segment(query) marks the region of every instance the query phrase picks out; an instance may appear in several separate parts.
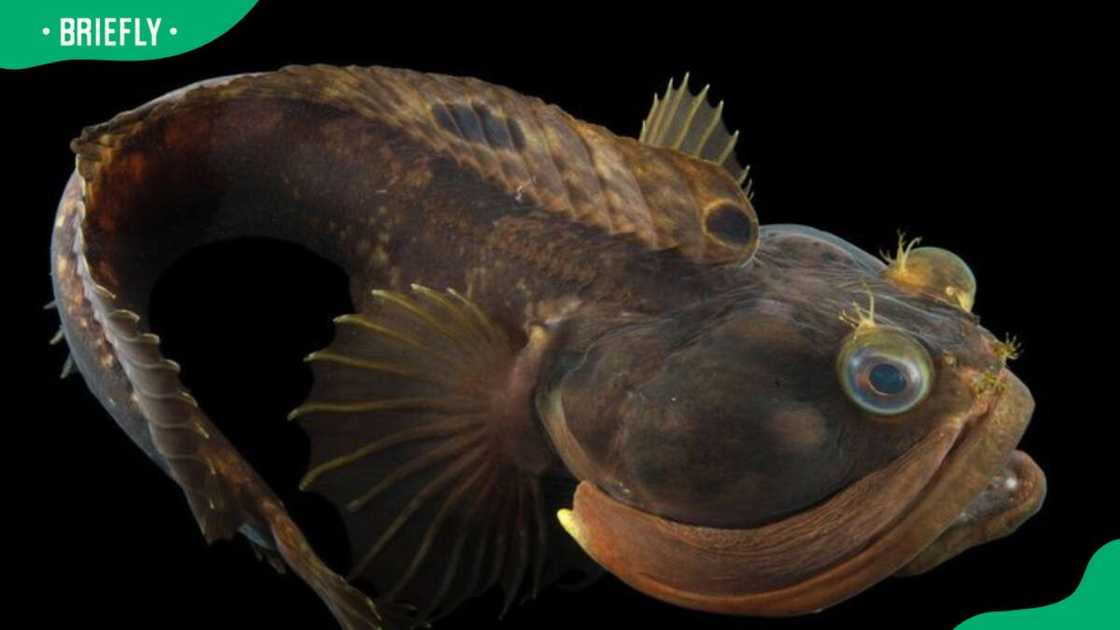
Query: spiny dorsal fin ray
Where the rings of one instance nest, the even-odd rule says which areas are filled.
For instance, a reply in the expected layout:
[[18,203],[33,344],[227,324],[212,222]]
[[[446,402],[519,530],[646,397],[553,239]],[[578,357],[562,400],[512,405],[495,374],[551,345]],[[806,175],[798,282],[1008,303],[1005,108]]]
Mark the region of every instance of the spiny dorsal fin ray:
[[460,602],[500,583],[509,600],[539,587],[550,540],[565,540],[552,532],[551,508],[541,497],[540,480],[511,461],[496,437],[497,420],[507,411],[492,402],[506,385],[519,355],[508,334],[470,300],[453,291],[440,292],[414,285],[411,292],[374,291],[377,300],[370,312],[337,317],[336,339],[329,347],[308,356],[315,380],[308,401],[289,416],[303,422],[311,442],[311,465],[300,486],[321,493],[340,510],[352,546],[349,579],[375,592],[381,605],[400,610],[407,605],[416,624],[450,611]]
[[639,140],[647,145],[671,148],[722,166],[743,186],[749,195],[752,191],[749,175],[749,166],[740,166],[734,151],[739,135],[738,131],[730,132],[722,118],[724,102],[720,101],[714,107],[708,102],[707,97],[710,86],[706,85],[696,94],[689,92],[689,76],[687,72],[678,88],[671,79],[663,96],[655,95],[650,111],[643,123]]

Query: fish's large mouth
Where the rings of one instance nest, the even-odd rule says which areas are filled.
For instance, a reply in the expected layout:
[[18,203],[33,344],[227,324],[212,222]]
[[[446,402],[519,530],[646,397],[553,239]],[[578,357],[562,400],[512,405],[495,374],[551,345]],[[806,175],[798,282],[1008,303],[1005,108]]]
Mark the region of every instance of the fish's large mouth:
[[[930,570],[971,547],[1001,538],[1013,532],[1040,509],[1046,493],[1046,477],[1032,458],[1023,451],[1015,449],[1035,407],[1029,391],[1013,374],[1005,370],[1000,380],[1005,390],[989,411],[966,425],[957,444],[947,456],[938,475],[944,479],[931,481],[931,490],[954,482],[971,492],[956,494],[968,500],[951,520],[947,522],[940,534],[926,545],[917,556],[897,571],[895,575],[917,575]],[[920,502],[930,502],[929,493],[925,493]],[[978,478],[984,483],[973,493]]]
[[767,616],[795,615],[819,610],[849,598],[889,576],[922,573],[970,547],[1007,535],[1038,510],[1045,494],[1045,478],[1036,464],[1016,447],[1035,407],[1029,392],[1019,379],[1005,369],[999,377],[1000,388],[968,412],[932,432],[891,465],[858,481],[820,505],[776,523],[750,529],[719,529],[676,523],[620,503],[586,481],[578,487],[572,509],[559,514],[567,530],[598,563],[645,594],[682,606],[719,613]]
[[1039,510],[1046,495],[1046,479],[1042,471],[1029,455],[1020,450],[1013,450],[1000,470],[960,513],[947,529],[913,560],[898,571],[897,575],[915,575],[923,573],[970,548],[1009,535]]

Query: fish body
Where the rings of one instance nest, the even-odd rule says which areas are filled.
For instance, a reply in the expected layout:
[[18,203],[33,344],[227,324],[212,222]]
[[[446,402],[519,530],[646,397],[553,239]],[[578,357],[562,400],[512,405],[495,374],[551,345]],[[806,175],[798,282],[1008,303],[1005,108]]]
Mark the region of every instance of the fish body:
[[[569,568],[600,565],[646,593],[684,606],[733,614],[788,615],[824,608],[900,571],[924,571],[971,545],[1009,533],[1040,506],[1046,481],[1030,458],[1014,449],[1034,407],[1026,388],[1004,367],[1012,348],[983,329],[971,312],[976,283],[962,261],[945,251],[902,245],[893,260],[881,261],[836,237],[803,226],[760,226],[718,108],[680,86],[656,98],[639,141],[575,119],[554,106],[481,81],[391,69],[315,66],[203,81],[87,129],[72,144],[78,164],[60,203],[52,244],[52,274],[64,332],[78,370],[121,427],[183,489],[205,536],[212,541],[239,533],[310,583],[345,627],[392,627],[423,622],[498,584],[508,597],[535,593]],[[291,413],[310,435],[313,462],[301,486],[326,496],[342,512],[352,550],[351,566],[329,568],[319,560],[276,496],[229,443],[178,379],[178,370],[146,326],[147,297],[163,268],[201,244],[245,235],[297,242],[347,271],[355,313],[339,315],[333,344],[307,357],[315,378],[309,400]],[[235,318],[248,329],[264,312]]]

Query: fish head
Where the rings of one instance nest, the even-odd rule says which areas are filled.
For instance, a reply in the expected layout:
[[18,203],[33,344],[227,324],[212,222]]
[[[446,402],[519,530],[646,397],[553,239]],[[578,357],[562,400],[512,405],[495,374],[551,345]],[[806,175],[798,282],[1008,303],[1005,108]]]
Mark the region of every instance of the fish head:
[[977,285],[965,263],[948,251],[905,245],[885,262],[832,235],[803,226],[765,226],[753,261],[728,271],[728,285],[715,296],[655,317],[630,316],[586,334],[574,333],[537,395],[537,408],[558,453],[580,482],[571,511],[561,511],[560,520],[586,551],[608,570],[645,593],[688,607],[734,614],[787,615],[815,611],[846,599],[886,577],[924,572],[970,547],[1006,535],[1038,510],[1045,494],[1045,477],[1029,456],[1015,449],[1035,407],[1028,389],[1006,366],[1017,347],[986,330],[971,312]]

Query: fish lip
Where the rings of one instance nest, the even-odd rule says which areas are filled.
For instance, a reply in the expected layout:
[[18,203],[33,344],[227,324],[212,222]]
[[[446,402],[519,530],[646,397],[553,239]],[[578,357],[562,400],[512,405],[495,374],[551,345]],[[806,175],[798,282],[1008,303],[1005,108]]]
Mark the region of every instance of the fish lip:
[[[1000,388],[981,394],[970,408],[947,420],[890,466],[859,481],[823,505],[769,526],[744,529],[720,529],[676,523],[618,502],[587,481],[578,486],[571,510],[560,514],[562,524],[590,556],[622,580],[646,594],[677,605],[716,613],[759,616],[789,616],[818,611],[843,601],[896,574],[929,551],[1011,458],[1022,460],[1012,454],[1028,424],[1034,405],[1028,389],[1005,369],[998,377]],[[968,547],[954,548],[943,560]]]
[[[968,439],[981,439],[992,434],[1005,434],[987,460],[999,460],[986,481],[962,506],[957,516],[909,562],[900,568],[896,576],[910,576],[927,572],[968,549],[1009,535],[1040,510],[1047,492],[1045,473],[1028,454],[1016,448],[1033,415],[1034,401],[1026,387],[1008,370],[1004,369],[1000,375],[1000,382],[1006,384],[1004,393],[989,406],[986,412],[968,421],[951,450],[947,453],[937,474],[929,482],[930,486],[939,482],[939,478],[945,476],[951,459],[961,457],[959,446]],[[915,499],[915,505],[926,499],[924,493]],[[940,483],[952,483],[951,478]],[[1003,458],[997,457],[1002,449]]]
[[1047,494],[1046,477],[1042,470],[1027,453],[1017,449],[1011,452],[1003,469],[990,480],[988,487],[978,493],[953,522],[917,556],[897,572],[895,576],[913,576],[927,572],[969,549],[1008,536],[1040,510]]

